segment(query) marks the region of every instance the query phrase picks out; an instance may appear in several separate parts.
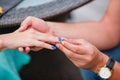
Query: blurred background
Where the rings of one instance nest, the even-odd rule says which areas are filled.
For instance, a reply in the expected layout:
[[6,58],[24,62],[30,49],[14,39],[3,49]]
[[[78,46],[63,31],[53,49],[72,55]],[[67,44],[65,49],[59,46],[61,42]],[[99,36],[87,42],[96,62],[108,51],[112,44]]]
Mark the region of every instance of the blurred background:
[[[40,53],[39,54],[35,54],[35,52],[32,54],[32,51],[31,53],[32,59],[30,64],[25,66],[20,72],[20,73],[22,80],[41,80],[39,79],[44,80],[67,80],[67,79],[61,79],[64,78],[68,78],[72,77],[72,76],[77,74],[75,71],[76,69],[76,67],[69,62],[71,61],[68,61],[66,57],[58,51],[53,52],[51,51],[44,50],[40,52],[36,52],[36,53]],[[99,21],[101,19],[105,12],[110,1],[111,0],[95,0],[81,7],[76,9],[71,12],[70,11],[70,15],[66,14],[69,16],[67,18],[63,18],[64,20],[62,21],[69,22],[75,22],[92,21]],[[28,3],[28,0],[25,0],[27,1],[23,4],[15,8],[21,8],[25,7],[25,8],[29,6],[25,5]],[[8,29],[9,30],[10,31],[9,32],[14,30],[16,28],[12,27],[12,30],[11,27],[9,29],[7,28],[7,31],[6,28],[5,27],[5,32],[7,32]],[[44,1],[53,1],[51,0],[42,0],[42,1],[41,5],[42,3],[43,5]],[[34,5],[33,1],[32,4],[33,6],[36,5],[36,3]],[[13,15],[14,18],[19,18],[14,16],[16,15]],[[44,54],[42,53],[50,53],[48,54]],[[69,72],[74,73],[73,74],[68,74],[71,73]],[[36,2],[38,1],[40,1],[41,0],[37,0]],[[15,12],[11,12],[11,14],[13,13]],[[69,79],[68,80],[72,80],[73,79]],[[11,17],[8,15],[7,15],[7,16]],[[22,15],[24,14],[19,14]],[[4,30],[2,30],[3,31],[4,33]],[[13,26],[15,25],[11,25]],[[74,76],[76,77],[78,76]],[[73,80],[75,80],[74,78]],[[76,80],[78,80],[77,78]],[[23,5],[25,6],[22,6]],[[79,74],[79,71],[78,72]],[[66,75],[67,74],[69,75]],[[61,77],[62,76],[64,77]]]
[[110,1],[111,0],[96,0],[92,1],[93,2],[86,4],[88,5],[84,5],[84,6],[77,9],[71,12],[71,14],[70,18],[65,21],[67,22],[78,22],[82,21],[80,22],[85,21],[95,21],[93,20],[97,21],[101,19],[105,12],[108,5]]

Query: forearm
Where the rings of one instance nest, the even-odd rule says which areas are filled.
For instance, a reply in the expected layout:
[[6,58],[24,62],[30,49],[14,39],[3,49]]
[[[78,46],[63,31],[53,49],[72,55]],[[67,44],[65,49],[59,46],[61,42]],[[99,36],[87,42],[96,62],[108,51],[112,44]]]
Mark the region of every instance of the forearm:
[[1,52],[4,48],[3,41],[1,38],[1,34],[0,37],[0,50]]
[[0,39],[0,52],[2,48],[2,41]]
[[[96,66],[95,66],[92,68],[91,69],[92,71],[98,74],[98,70],[99,71],[101,67],[105,66],[105,63],[106,65],[109,59],[109,56],[108,56],[101,52],[97,53],[100,54],[97,56],[99,56],[96,60],[97,62]],[[115,63],[112,69],[112,76],[111,74],[110,80],[119,80],[120,78],[119,73],[120,75],[120,63],[116,61],[115,62]]]
[[120,78],[119,73],[120,75],[120,63],[116,62],[114,67],[113,70],[112,75],[110,79],[111,80],[119,80]]
[[113,23],[118,26],[120,25],[120,0],[110,0],[110,3],[106,12],[105,16],[103,18],[106,22],[109,21],[112,23]]
[[[112,32],[112,30],[108,28],[110,27],[109,25],[102,22],[93,22],[77,23],[58,23],[48,22],[48,24],[50,28],[54,35],[62,37],[73,38],[82,38],[88,41],[93,44],[98,48],[101,50],[105,49],[109,49],[115,46],[116,46],[117,43],[118,45],[119,39],[115,36],[118,36],[117,30],[116,32]],[[112,44],[111,42],[112,39]]]
[[111,0],[110,5],[109,5],[104,17],[98,22],[93,22],[77,23],[70,23],[72,24],[68,23],[64,24],[65,23],[56,23],[48,22],[48,24],[50,28],[54,35],[70,38],[82,38],[87,40],[93,44],[99,49],[101,50],[108,49],[112,48],[118,44],[120,40],[120,12],[119,5],[120,7],[120,2],[119,0],[113,1],[115,0]]

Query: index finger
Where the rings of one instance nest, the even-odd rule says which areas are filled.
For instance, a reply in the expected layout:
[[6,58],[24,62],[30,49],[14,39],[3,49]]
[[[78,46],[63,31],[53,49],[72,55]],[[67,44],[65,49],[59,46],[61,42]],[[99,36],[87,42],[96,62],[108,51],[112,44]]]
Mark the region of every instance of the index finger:
[[38,37],[38,39],[44,42],[48,42],[49,43],[55,44],[60,42],[58,37],[53,36],[48,34],[45,34],[41,33]]
[[64,41],[62,42],[63,46],[64,46],[68,49],[72,51],[73,52],[80,54],[84,54],[86,52],[83,46],[82,45],[78,45],[74,44]]
[[60,42],[59,38],[48,33],[43,33],[35,30],[36,38],[37,39],[44,42],[53,43],[53,44],[60,43]]

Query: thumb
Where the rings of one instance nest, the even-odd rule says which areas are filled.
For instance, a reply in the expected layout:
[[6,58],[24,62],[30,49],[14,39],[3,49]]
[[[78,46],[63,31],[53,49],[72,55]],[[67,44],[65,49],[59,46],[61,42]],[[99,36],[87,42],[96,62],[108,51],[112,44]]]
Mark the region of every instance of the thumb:
[[29,17],[25,19],[21,24],[21,25],[17,31],[21,32],[27,30],[32,23],[31,18]]
[[20,28],[15,32],[21,32],[27,30],[28,26],[27,25],[24,25],[20,26]]

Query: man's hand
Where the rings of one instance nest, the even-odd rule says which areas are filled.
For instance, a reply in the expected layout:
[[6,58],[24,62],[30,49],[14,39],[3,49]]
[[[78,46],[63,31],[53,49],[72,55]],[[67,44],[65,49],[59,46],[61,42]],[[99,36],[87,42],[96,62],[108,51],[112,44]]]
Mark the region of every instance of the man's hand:
[[[22,32],[30,28],[32,28],[40,32],[47,33],[49,33],[49,28],[46,22],[43,20],[33,17],[30,16],[28,17],[21,23],[21,27],[16,31],[21,32]],[[17,49],[22,52],[29,52],[30,50],[30,48],[29,47],[23,48],[21,47]],[[42,49],[42,47],[38,47],[40,48],[35,48],[32,50],[36,51]]]
[[44,20],[33,17],[30,16],[26,18],[21,24],[21,27],[17,30],[21,32],[27,30],[29,28],[34,28],[34,29],[39,31],[45,33],[49,32],[49,28],[47,24]]
[[109,58],[97,49],[97,48],[86,41],[82,39],[75,39],[77,40],[69,39],[67,40],[63,39],[65,40],[61,42],[62,44],[59,43],[55,45],[59,48],[59,49],[65,53],[65,54],[77,67],[87,69],[93,70],[94,72],[98,72],[97,71],[99,67],[100,66],[104,66],[106,63],[108,59]]

